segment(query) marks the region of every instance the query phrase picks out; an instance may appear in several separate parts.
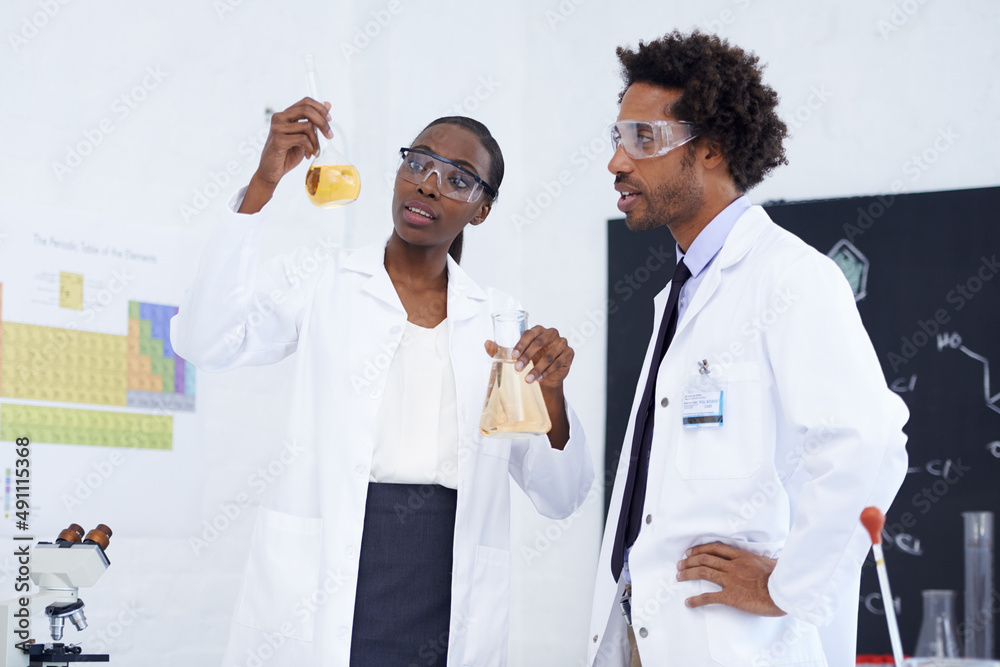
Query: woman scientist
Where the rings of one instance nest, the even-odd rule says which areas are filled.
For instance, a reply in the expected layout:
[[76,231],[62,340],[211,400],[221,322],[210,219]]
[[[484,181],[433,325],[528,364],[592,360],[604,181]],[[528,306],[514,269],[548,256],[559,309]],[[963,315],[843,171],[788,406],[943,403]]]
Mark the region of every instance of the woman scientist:
[[481,437],[478,424],[490,371],[491,314],[520,308],[513,298],[475,283],[458,265],[463,228],[486,220],[503,176],[503,158],[497,143],[482,124],[464,117],[439,118],[428,125],[402,153],[391,208],[393,231],[387,242],[352,251],[308,249],[268,262],[259,262],[259,238],[267,220],[282,214],[264,209],[281,177],[319,149],[317,130],[330,137],[328,106],[307,98],[274,116],[258,170],[208,244],[196,280],[171,324],[174,349],[201,369],[213,371],[276,362],[296,352],[296,376],[290,428],[294,458],[262,498],[224,664],[372,666],[446,665],[503,666],[506,662],[510,589],[509,474],[545,517],[564,518],[581,505],[593,481],[592,465],[579,421],[564,402],[562,386],[574,354],[556,330],[533,326],[519,341],[520,362],[531,359],[553,426],[548,435],[516,441]]

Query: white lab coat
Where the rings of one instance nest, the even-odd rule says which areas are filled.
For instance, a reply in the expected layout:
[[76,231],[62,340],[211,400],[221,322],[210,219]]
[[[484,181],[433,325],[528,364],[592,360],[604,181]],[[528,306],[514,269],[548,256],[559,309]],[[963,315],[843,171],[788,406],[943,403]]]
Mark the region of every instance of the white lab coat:
[[[902,401],[888,389],[846,280],[833,262],[774,224],[759,205],[742,214],[689,304],[659,370],[655,395],[655,424],[641,531],[630,553],[633,624],[643,664],[655,667],[794,665],[845,667],[854,663],[860,570],[871,543],[858,518],[869,504],[886,510],[902,482],[907,464],[902,427],[909,415]],[[772,599],[788,616],[766,619],[717,604],[690,610],[684,599],[721,588],[706,581],[676,581],[677,565],[691,546],[718,541],[779,559],[768,584]],[[635,423],[630,422],[624,441],[602,546],[589,637],[589,665],[628,666],[628,639],[618,600],[625,580],[615,582],[610,565]],[[705,359],[713,376],[725,380],[723,427],[684,430],[681,418],[684,387]],[[655,337],[649,346],[636,393],[638,402],[648,373]],[[655,323],[661,320],[670,285],[655,298]]]
[[[170,328],[174,350],[203,370],[221,371],[245,365],[269,364],[296,352],[296,380],[290,418],[291,445],[281,459],[286,465],[262,498],[224,665],[348,665],[358,567],[376,416],[393,351],[402,343],[406,313],[384,268],[384,242],[355,251],[328,250],[318,246],[258,266],[258,244],[267,213],[251,216],[228,214],[207,246],[194,287],[186,294]],[[479,288],[449,256],[447,315],[458,402],[460,448],[448,665],[501,666],[506,663],[510,590],[509,474],[522,487],[540,513],[553,518],[565,518],[582,504],[593,482],[593,468],[580,423],[570,410],[571,437],[563,452],[552,448],[545,437],[520,440],[486,439],[477,430],[491,366],[482,344],[492,336],[491,312],[519,309],[517,302],[496,290]],[[427,665],[442,661],[441,638],[431,637],[412,662]],[[414,496],[409,508],[399,508],[400,518],[419,508],[421,498]]]

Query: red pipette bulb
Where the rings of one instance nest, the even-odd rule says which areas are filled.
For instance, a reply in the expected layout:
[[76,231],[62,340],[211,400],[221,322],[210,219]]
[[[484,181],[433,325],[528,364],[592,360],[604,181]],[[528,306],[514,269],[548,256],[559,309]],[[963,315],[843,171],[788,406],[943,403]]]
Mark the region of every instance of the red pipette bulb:
[[860,519],[862,523],[869,533],[873,544],[880,544],[882,540],[881,534],[885,521],[885,515],[877,508],[873,506],[864,509],[861,514]]

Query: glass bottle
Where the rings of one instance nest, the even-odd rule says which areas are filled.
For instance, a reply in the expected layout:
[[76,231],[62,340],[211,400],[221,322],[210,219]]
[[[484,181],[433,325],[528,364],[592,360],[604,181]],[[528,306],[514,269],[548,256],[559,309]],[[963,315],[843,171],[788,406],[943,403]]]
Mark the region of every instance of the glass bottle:
[[[359,195],[361,186],[360,176],[356,167],[333,146],[332,142],[319,133],[319,152],[311,163],[306,176],[305,184],[308,197],[313,204],[322,208],[332,208],[355,202]],[[309,53],[305,58],[307,70],[307,80],[310,96],[320,102],[315,72],[315,57]]]
[[918,657],[959,657],[959,652],[954,623],[954,600],[955,592],[951,590],[923,590],[923,618],[914,655]]
[[514,370],[516,361],[512,355],[513,349],[527,328],[527,314],[524,310],[493,314],[494,338],[498,348],[494,356],[479,430],[486,436],[501,438],[521,438],[541,435],[551,430],[551,424],[539,384],[535,382],[527,383],[526,377],[534,367],[530,359],[521,371]]
[[991,511],[963,512],[965,540],[965,577],[964,654],[966,658],[993,658],[994,630],[994,613],[992,609],[994,544],[994,516]]

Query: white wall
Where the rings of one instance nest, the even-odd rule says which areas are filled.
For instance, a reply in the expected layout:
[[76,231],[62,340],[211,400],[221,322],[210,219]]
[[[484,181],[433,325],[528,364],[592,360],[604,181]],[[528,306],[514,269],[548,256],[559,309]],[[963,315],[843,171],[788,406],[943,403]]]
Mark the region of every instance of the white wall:
[[[194,193],[214,192],[212,175],[234,160],[238,173],[227,191],[249,178],[257,155],[242,142],[266,128],[265,108],[280,110],[305,94],[301,54],[316,52],[321,92],[330,100],[349,154],[364,175],[361,201],[337,212],[314,210],[302,194],[302,170],[290,175],[271,205],[287,212],[287,226],[271,230],[265,240],[276,253],[327,235],[354,247],[389,233],[388,191],[383,174],[395,167],[395,151],[433,118],[458,111],[484,120],[503,146],[508,167],[500,202],[485,225],[467,233],[465,263],[475,277],[519,296],[535,321],[575,334],[577,356],[567,389],[588,430],[597,467],[603,464],[605,330],[600,325],[606,290],[606,219],[617,216],[605,127],[614,117],[620,84],[614,48],[676,28],[713,30],[760,55],[794,133],[787,147],[790,162],[750,195],[754,201],[835,197],[887,192],[949,189],[999,184],[1000,4],[993,1],[846,0],[815,2],[740,0],[615,2],[596,0],[507,0],[501,3],[395,0],[267,3],[262,0],[147,1],[9,0],[0,11],[5,43],[0,48],[0,197],[147,225],[209,233],[213,212],[184,215],[181,207],[200,204]],[[116,535],[109,553],[114,565],[87,599],[93,629],[121,631],[111,647],[114,664],[210,666],[220,661],[252,522],[247,513],[198,556],[186,541]],[[513,526],[515,590],[510,654],[512,665],[577,665],[585,653],[590,600],[601,526],[601,489],[576,519],[560,524],[542,520],[517,493]],[[214,517],[220,504],[248,491],[248,477],[271,458],[282,436],[290,363],[199,378],[199,409],[203,416],[206,475],[204,518]],[[78,167],[60,177],[53,168],[107,116],[115,127]],[[141,85],[148,68],[160,73],[125,117],[114,101]],[[958,138],[934,145],[940,131]],[[141,512],[142,498],[121,499]],[[224,205],[227,194],[212,198],[211,209]],[[136,603],[135,619],[121,604]],[[925,152],[925,170],[912,160]],[[356,38],[359,51],[345,56]],[[8,573],[0,586],[13,589]]]

